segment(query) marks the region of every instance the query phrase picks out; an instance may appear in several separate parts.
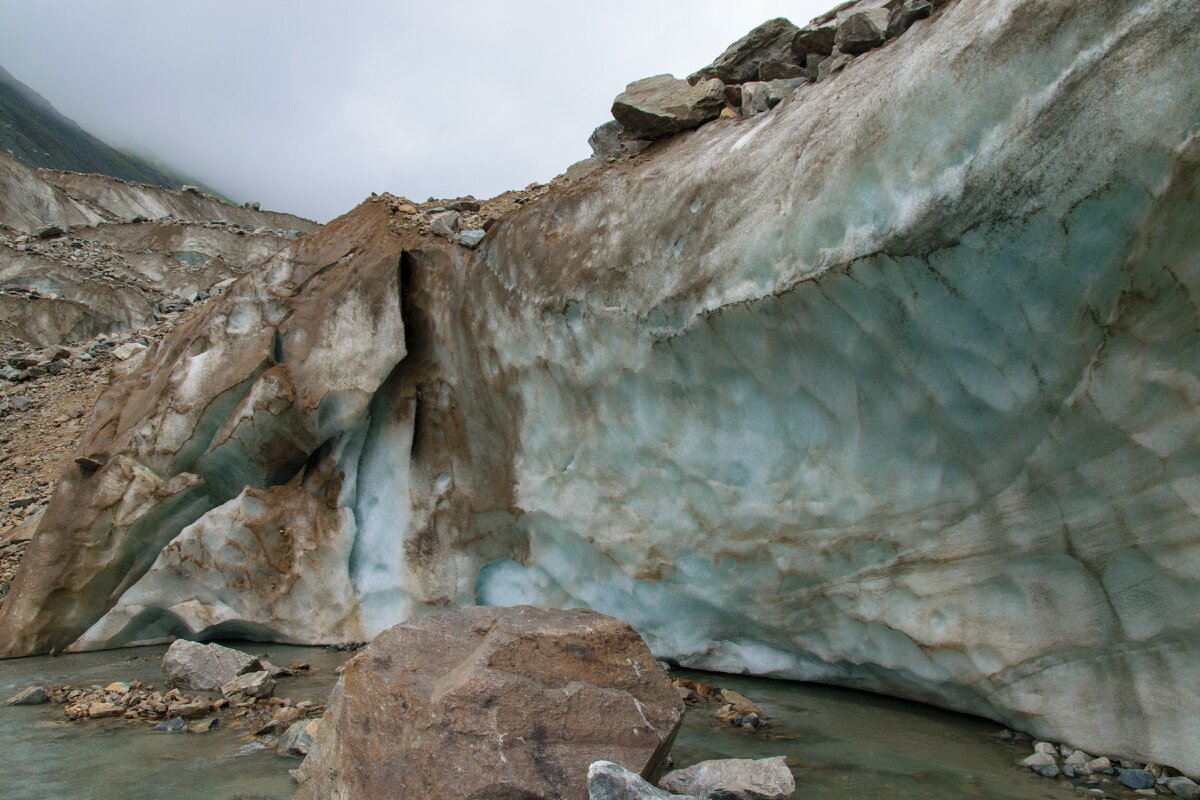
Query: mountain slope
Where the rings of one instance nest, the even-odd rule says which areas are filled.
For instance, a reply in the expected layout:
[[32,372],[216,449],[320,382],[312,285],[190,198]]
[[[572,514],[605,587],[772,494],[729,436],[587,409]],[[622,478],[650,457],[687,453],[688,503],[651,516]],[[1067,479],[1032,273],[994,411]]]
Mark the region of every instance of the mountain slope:
[[0,67],[0,150],[7,150],[20,161],[30,166],[85,173],[97,173],[168,188],[178,188],[182,185],[178,179],[135,157],[123,153],[103,142],[57,111],[48,101]]

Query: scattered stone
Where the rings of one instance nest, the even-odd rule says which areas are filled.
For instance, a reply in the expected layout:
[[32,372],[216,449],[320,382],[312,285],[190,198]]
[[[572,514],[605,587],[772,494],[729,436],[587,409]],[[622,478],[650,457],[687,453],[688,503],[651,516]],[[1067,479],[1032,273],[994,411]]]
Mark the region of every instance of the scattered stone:
[[1086,772],[1090,774],[1102,773],[1107,774],[1115,774],[1115,769],[1110,760],[1106,757],[1098,757],[1088,762],[1085,766]]
[[131,684],[126,682],[113,682],[104,687],[104,692],[114,692],[120,694],[125,694],[131,691]]
[[759,759],[726,759],[705,761],[695,765],[668,773],[658,782],[662,788],[680,795],[727,800],[786,800],[795,792],[795,782],[784,756]]
[[269,671],[263,670],[255,672],[246,673],[236,677],[221,687],[222,694],[227,698],[237,694],[242,694],[248,697],[262,698],[271,696],[275,690],[276,684]]
[[1091,756],[1084,752],[1079,750],[1072,750],[1067,756],[1065,763],[1075,767],[1083,767],[1091,760]]
[[156,725],[151,729],[156,732],[177,733],[181,733],[187,730],[187,724],[181,717],[170,717]]
[[889,20],[886,34],[888,38],[894,38],[904,33],[916,21],[929,17],[933,10],[933,4],[927,0],[905,0],[892,10]]
[[573,164],[563,173],[563,177],[570,182],[574,182],[580,180],[593,173],[603,166],[603,162],[593,157],[589,157]]
[[1118,781],[1123,785],[1131,789],[1137,790],[1142,789],[1152,789],[1156,781],[1155,776],[1145,769],[1121,769],[1118,775]]
[[43,686],[30,686],[9,698],[5,702],[5,706],[32,705],[46,704],[51,701]]
[[1037,752],[1020,761],[1019,765],[1032,768],[1042,766],[1054,765],[1058,762],[1053,755],[1042,752]]
[[588,140],[594,157],[606,161],[611,161],[626,156],[633,156],[645,150],[653,142],[643,139],[630,139],[622,136],[624,129],[620,122],[613,119],[595,128]]
[[42,228],[34,233],[33,238],[41,240],[55,238],[63,235],[64,229],[57,225],[51,225]]
[[13,409],[19,412],[27,411],[31,406],[32,401],[28,396],[22,395],[18,395],[8,399]]
[[832,51],[835,44],[837,25],[833,20],[819,25],[806,27],[797,31],[793,38],[792,45],[794,60],[798,63],[810,56],[828,56]]
[[277,754],[284,756],[307,756],[314,746],[322,723],[320,719],[301,720],[291,724],[280,738],[276,748]]
[[218,717],[213,717],[199,722],[193,723],[187,725],[187,730],[192,733],[206,733],[219,728],[221,722]]
[[1059,767],[1055,764],[1043,764],[1031,767],[1032,771],[1044,778],[1057,778],[1060,773]]
[[463,245],[469,248],[475,248],[482,241],[486,234],[486,231],[479,229],[463,230],[458,236],[458,242]]
[[458,211],[448,210],[433,215],[430,222],[430,233],[447,238],[452,238],[456,230],[460,215]]
[[781,77],[794,77],[802,74],[802,65],[794,58],[793,42],[800,30],[785,18],[776,18],[761,24],[731,45],[710,65],[689,76],[688,82],[694,85],[703,81],[715,78],[727,84],[739,84],[749,81],[768,80]]
[[142,351],[147,349],[146,345],[139,342],[129,342],[112,349],[111,354],[116,358],[123,361]]
[[181,639],[174,642],[164,656],[162,668],[169,686],[189,690],[219,690],[239,676],[260,669],[261,665],[257,658],[233,649],[214,644],[202,644]]
[[199,700],[169,704],[168,713],[172,716],[177,716],[186,720],[199,718],[208,714],[210,710],[210,705],[207,701]]
[[474,797],[583,797],[589,764],[607,756],[651,776],[664,763],[685,708],[639,635],[623,622],[587,609],[549,610],[520,606],[430,613],[381,633],[368,649],[347,663],[317,737],[318,750],[300,766],[298,800],[335,796],[350,800],[385,796]]
[[735,711],[740,714],[755,714],[760,717],[764,717],[765,713],[761,708],[744,696],[737,692],[731,690],[723,689],[720,693],[721,698]]
[[[587,790],[589,800],[672,800],[680,797],[653,786],[637,774],[615,763],[601,760],[593,763],[589,766],[587,774]],[[520,797],[514,793],[513,797]]]
[[1059,753],[1058,749],[1053,744],[1043,741],[1039,741],[1034,744],[1034,751],[1037,753],[1042,753],[1057,757]]
[[853,55],[862,54],[885,43],[889,21],[889,11],[885,8],[869,8],[851,12],[838,23],[835,38],[835,45],[840,52]]
[[1174,795],[1185,800],[1200,800],[1200,785],[1189,778],[1184,776],[1167,777],[1163,783]]
[[853,60],[852,56],[840,53],[836,53],[820,61],[818,66],[816,80],[818,82],[823,81],[832,75],[842,70]]
[[664,74],[632,82],[615,100],[612,107],[613,116],[625,129],[627,136],[636,139],[652,139],[693,128],[718,117],[725,104],[724,85],[720,80],[714,79],[703,81],[693,86],[686,81]]
[[87,712],[87,716],[92,719],[102,719],[125,716],[125,707],[113,703],[103,702],[97,702],[88,707]]

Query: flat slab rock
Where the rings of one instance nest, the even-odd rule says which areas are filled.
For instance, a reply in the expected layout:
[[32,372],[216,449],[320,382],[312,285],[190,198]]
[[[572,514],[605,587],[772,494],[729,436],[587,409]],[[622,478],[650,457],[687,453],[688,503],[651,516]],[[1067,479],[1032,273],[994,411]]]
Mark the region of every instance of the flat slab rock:
[[589,610],[544,610],[520,606],[508,608],[476,608],[434,613],[387,630],[347,665],[318,732],[316,746],[297,772],[297,800],[391,798],[586,798],[588,766],[598,760],[613,760],[654,778],[668,753],[685,707],[640,636],[624,622]]
[[670,772],[659,782],[661,787],[671,792],[682,795],[725,800],[785,800],[795,792],[795,780],[783,756],[760,759],[726,759],[705,761],[686,768]]
[[191,690],[219,690],[241,675],[259,670],[261,665],[258,659],[234,649],[215,644],[204,644],[183,640],[176,640],[164,655],[162,671],[170,687]]

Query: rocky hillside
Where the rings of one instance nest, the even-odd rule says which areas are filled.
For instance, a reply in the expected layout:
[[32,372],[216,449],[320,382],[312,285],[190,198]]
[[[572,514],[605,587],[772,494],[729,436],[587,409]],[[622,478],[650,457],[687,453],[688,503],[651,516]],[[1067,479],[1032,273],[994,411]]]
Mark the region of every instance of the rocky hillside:
[[361,640],[428,609],[467,604],[590,607],[630,621],[659,656],[696,666],[850,685],[966,710],[1080,749],[1200,771],[1200,699],[1184,689],[1200,681],[1200,395],[1200,249],[1191,233],[1200,223],[1200,8],[1191,0],[1150,0],[1082,6],[1069,0],[861,1],[802,28],[774,24],[688,80],[660,76],[635,83],[614,103],[615,125],[594,137],[600,154],[560,182],[495,216],[379,196],[282,251],[120,368],[82,435],[0,613],[0,655],[108,647],[169,637],[243,636],[305,642]]
[[47,100],[0,67],[0,152],[6,152],[21,162],[33,167],[88,173],[92,172],[167,188],[179,188],[182,184],[180,179],[145,161],[119,151],[103,142],[57,111]]
[[178,309],[206,296],[214,285],[232,280],[318,225],[291,215],[235,206],[194,190],[180,191],[127,182],[105,176],[33,170],[0,153],[0,337],[42,346],[82,341],[103,334],[126,332],[150,325],[165,312]]

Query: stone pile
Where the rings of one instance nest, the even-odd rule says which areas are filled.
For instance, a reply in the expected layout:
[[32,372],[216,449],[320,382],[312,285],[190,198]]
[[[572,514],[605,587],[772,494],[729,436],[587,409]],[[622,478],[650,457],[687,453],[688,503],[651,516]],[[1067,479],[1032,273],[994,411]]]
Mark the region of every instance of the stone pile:
[[752,731],[769,725],[767,716],[763,709],[740,693],[690,679],[680,678],[672,682],[681,699],[689,706],[699,706],[715,703],[721,704],[716,713],[717,719],[729,725]]
[[[1170,794],[1185,800],[1200,800],[1200,785],[1173,769],[1157,764],[1103,756],[1097,757],[1064,744],[1037,741],[1033,743],[1033,753],[1017,763],[1048,779],[1067,778],[1089,787],[1099,787],[1112,784],[1114,780],[1125,788],[1146,796]],[[1025,735],[1006,730],[999,734],[1000,738],[1016,743],[1031,740]],[[1097,800],[1106,796],[1102,788],[1095,788],[1088,791],[1089,800]]]
[[[598,127],[589,138],[594,165],[638,154],[647,148],[655,139],[698,127],[714,119],[754,116],[776,107],[804,84],[824,81],[864,54],[903,34],[917,21],[928,17],[950,0],[865,0],[847,3],[800,28],[782,17],[764,22],[726,49],[713,63],[681,80],[665,74],[634,81],[615,100],[612,107],[613,120]],[[590,171],[581,162],[566,173],[582,175]]]
[[475,248],[483,241],[488,231],[498,222],[514,213],[526,204],[548,193],[552,186],[548,184],[532,183],[522,190],[507,191],[493,198],[482,201],[470,196],[448,199],[429,198],[422,203],[388,193],[372,194],[371,201],[386,205],[392,218],[392,228],[398,232],[414,230],[422,234],[430,234],[444,238],[468,248]]
[[[325,710],[322,705],[306,701],[293,704],[290,699],[232,690],[217,698],[183,692],[178,689],[157,690],[155,686],[136,681],[124,682],[117,681],[107,685],[75,686],[67,684],[29,687],[6,701],[6,705],[29,705],[51,703],[62,706],[67,718],[74,721],[116,719],[155,726],[158,731],[204,733],[222,726],[243,729],[256,736],[264,736],[285,730],[298,721],[319,717]],[[307,665],[297,664],[290,667],[294,671],[308,669]]]

